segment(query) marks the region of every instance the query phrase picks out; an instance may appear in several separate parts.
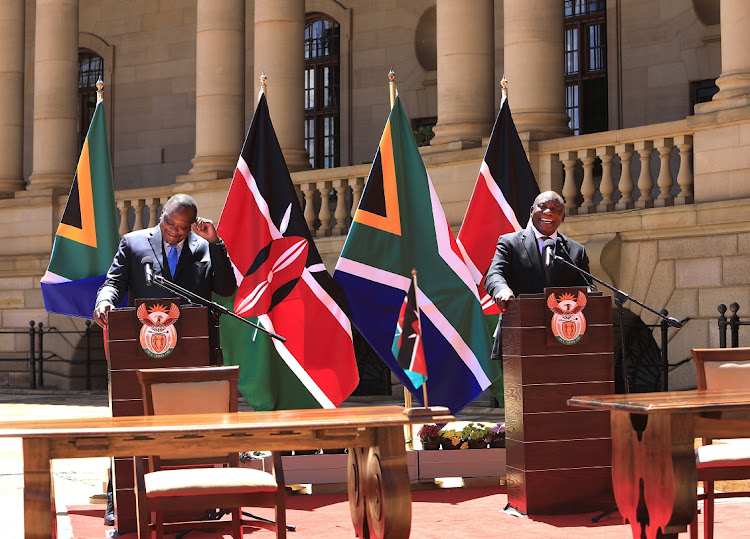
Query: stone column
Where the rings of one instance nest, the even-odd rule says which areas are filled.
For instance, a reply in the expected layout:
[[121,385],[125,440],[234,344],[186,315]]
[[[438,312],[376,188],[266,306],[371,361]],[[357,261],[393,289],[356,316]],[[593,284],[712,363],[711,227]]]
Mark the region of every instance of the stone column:
[[220,177],[230,177],[235,168],[245,134],[244,115],[244,0],[197,0],[196,64],[196,150],[189,175],[180,177],[178,181],[194,181],[199,174],[202,179],[214,179]]
[[304,0],[255,0],[254,79],[257,83],[262,72],[267,75],[267,99],[273,124],[289,170],[293,171],[311,168],[304,142],[304,48],[305,4]]
[[437,26],[438,122],[434,129],[435,136],[430,143],[431,148],[451,144],[447,149],[459,149],[481,145],[482,138],[489,135],[494,119],[494,13],[492,0],[473,0],[469,4],[463,0],[437,0]]
[[721,33],[721,59],[722,69],[721,74],[716,83],[720,90],[713,97],[711,102],[698,104],[694,107],[696,113],[704,113],[750,105],[750,34],[748,30],[750,23],[750,3],[745,0],[721,0],[720,7]]
[[0,4],[0,97],[0,169],[0,193],[12,193],[23,189],[25,184],[23,177],[23,126],[24,50],[24,14],[25,4],[24,0],[7,0]]
[[519,132],[530,132],[529,139],[543,139],[571,135],[565,108],[564,74],[563,3],[555,0],[524,0],[504,2],[504,59],[505,75],[509,83],[509,98],[516,127]]
[[53,188],[58,187],[68,189],[72,182],[78,156],[77,135],[78,40],[79,18],[79,0],[37,0],[36,5],[34,79],[33,170],[29,180],[29,189]]

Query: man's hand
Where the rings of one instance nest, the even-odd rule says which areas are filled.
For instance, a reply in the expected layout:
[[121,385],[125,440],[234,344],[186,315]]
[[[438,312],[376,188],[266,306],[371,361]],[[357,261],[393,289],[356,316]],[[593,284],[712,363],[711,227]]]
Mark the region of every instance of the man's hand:
[[105,300],[100,302],[96,307],[93,314],[95,322],[99,325],[106,330],[108,321],[108,311],[115,307],[110,302]]
[[215,243],[219,241],[219,237],[213,222],[209,219],[197,217],[196,222],[192,226],[193,231],[198,235],[205,239],[210,243]]
[[504,314],[507,309],[507,301],[514,298],[514,294],[512,290],[508,288],[505,288],[496,293],[493,299],[499,307],[500,314]]

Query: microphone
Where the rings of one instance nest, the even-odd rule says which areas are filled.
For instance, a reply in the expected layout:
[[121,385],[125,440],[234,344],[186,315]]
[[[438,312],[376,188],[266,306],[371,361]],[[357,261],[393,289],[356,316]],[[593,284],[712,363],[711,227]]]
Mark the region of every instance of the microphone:
[[549,238],[544,241],[543,246],[544,260],[544,264],[546,268],[551,268],[554,258],[555,245],[555,241]]
[[151,286],[153,282],[153,276],[154,278],[153,270],[153,266],[154,262],[153,258],[149,256],[142,257],[141,263],[144,268],[146,284],[147,286]]
[[682,322],[672,317],[668,317],[666,320],[669,325],[675,328],[682,328],[683,326]]

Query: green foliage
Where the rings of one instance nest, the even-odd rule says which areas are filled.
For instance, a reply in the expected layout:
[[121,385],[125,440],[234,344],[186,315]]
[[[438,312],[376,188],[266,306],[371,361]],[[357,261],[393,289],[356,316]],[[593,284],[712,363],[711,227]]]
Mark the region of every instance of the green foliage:
[[429,146],[431,139],[435,136],[431,126],[421,126],[415,129],[412,129],[412,133],[414,137],[416,143],[418,147]]
[[487,426],[482,423],[472,423],[467,424],[462,430],[461,435],[462,441],[487,441],[491,433],[491,427]]

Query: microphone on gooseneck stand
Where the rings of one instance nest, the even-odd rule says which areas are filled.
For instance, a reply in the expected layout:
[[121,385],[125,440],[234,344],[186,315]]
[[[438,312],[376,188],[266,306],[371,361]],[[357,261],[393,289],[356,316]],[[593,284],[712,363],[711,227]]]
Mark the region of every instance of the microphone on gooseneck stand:
[[543,244],[544,262],[545,268],[551,268],[554,258],[555,245],[555,241],[548,237]]
[[[560,244],[560,250],[561,258],[568,262],[573,266],[577,268],[579,266],[573,260],[570,255],[566,238],[560,235],[559,234]],[[579,273],[585,285],[591,287],[592,281],[585,275]]]
[[153,282],[153,276],[154,278],[153,270],[153,266],[154,262],[153,258],[149,256],[142,257],[141,263],[144,268],[146,285],[151,286]]

